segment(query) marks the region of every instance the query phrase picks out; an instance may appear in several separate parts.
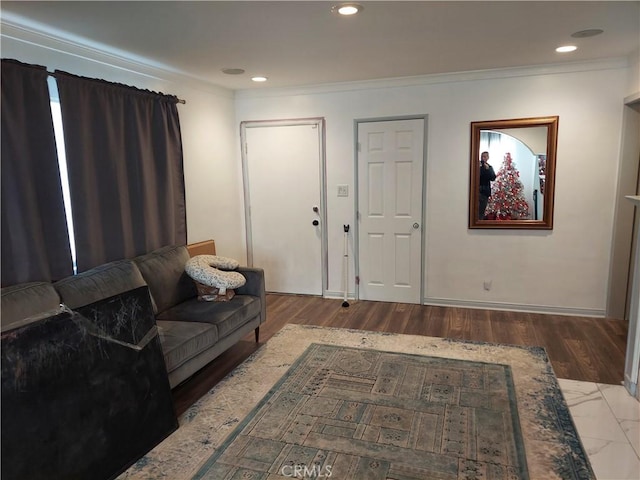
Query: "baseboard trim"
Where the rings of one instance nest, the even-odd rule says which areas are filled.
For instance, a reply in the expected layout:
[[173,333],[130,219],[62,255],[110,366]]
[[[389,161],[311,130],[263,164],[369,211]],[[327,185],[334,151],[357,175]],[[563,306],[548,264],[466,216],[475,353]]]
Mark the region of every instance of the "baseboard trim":
[[[502,302],[494,302],[472,301],[444,298],[428,297],[424,297],[421,304],[426,305],[493,310],[522,312],[574,316],[606,318],[605,309],[589,309],[570,307],[551,306],[547,305],[517,304]],[[344,298],[344,292],[329,291],[325,291],[323,297],[329,299],[340,299]],[[355,294],[349,293],[347,297],[350,300],[355,300]]]
[[632,396],[636,397],[638,393],[638,384],[633,382],[632,380],[626,372],[624,376],[624,381],[623,383],[626,389],[629,393]]
[[442,298],[427,297],[423,298],[423,305],[445,306],[465,308],[495,310],[508,311],[562,315],[589,317],[599,317],[603,318],[606,316],[604,309],[588,309],[573,307],[566,307],[543,305],[521,304],[515,304],[503,302],[494,302],[472,301]]

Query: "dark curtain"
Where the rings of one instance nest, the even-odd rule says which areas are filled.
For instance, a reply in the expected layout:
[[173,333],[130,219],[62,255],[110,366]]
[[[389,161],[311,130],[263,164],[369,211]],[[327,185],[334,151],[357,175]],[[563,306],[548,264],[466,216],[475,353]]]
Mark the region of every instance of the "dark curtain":
[[1,225],[1,280],[2,286],[31,281],[54,281],[74,273],[68,236],[47,81],[48,75],[45,67],[29,65],[13,60],[3,59],[1,63]]
[[186,244],[185,194],[181,137],[177,106],[177,98],[106,81],[80,77],[56,70],[64,133],[76,244],[77,266],[79,272],[110,261],[140,255],[165,245]]

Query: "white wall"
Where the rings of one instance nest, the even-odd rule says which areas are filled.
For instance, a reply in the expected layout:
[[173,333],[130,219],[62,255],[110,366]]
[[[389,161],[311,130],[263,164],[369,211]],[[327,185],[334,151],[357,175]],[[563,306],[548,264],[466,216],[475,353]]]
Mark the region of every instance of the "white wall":
[[237,158],[238,144],[235,137],[234,114],[234,97],[232,91],[183,79],[165,71],[133,63],[76,45],[60,42],[50,37],[41,36],[33,32],[16,31],[9,26],[3,25],[1,49],[2,58],[13,58],[23,62],[46,66],[49,71],[60,69],[73,74],[112,81],[173,95],[186,100],[186,104],[178,106],[183,143],[187,214],[188,243],[214,238],[220,254],[245,261],[243,229],[242,182]]
[[626,94],[626,96],[637,95],[640,91],[640,49],[636,50],[638,51],[632,53],[628,58],[629,63],[628,84]]
[[[227,90],[185,80],[164,70],[149,68],[43,36],[13,32],[3,24],[1,56],[75,73],[178,95],[188,103],[179,107],[183,138],[189,243],[214,237],[220,254],[245,261],[243,201],[238,131],[240,121],[324,116],[327,121],[327,169],[329,257],[329,291],[341,292],[342,224],[354,224],[354,197],[338,198],[335,194],[338,183],[354,186],[354,120],[428,113],[425,232],[425,298],[431,303],[538,309],[600,315],[604,311],[622,114],[622,100],[637,84],[637,62],[613,61],[559,68],[525,69],[463,75],[452,75],[282,91],[267,90],[233,93]],[[488,231],[467,229],[469,169],[469,123],[473,121],[550,115],[560,115],[554,231]],[[493,280],[489,293],[481,288],[484,280]]]
[[[626,61],[612,61],[560,68],[510,70],[502,72],[329,86],[306,89],[238,92],[236,96],[236,121],[311,117],[321,116],[326,119],[328,211],[329,291],[341,292],[342,224],[354,223],[354,197],[338,198],[335,194],[338,183],[354,186],[354,120],[428,113],[425,232],[426,238],[425,300],[430,303],[516,308],[600,315],[604,313],[623,103],[629,75]],[[559,115],[554,227],[552,231],[471,230],[467,229],[469,169],[470,122],[476,121]],[[484,280],[492,280],[492,290],[484,291]],[[350,290],[355,291],[352,278]]]

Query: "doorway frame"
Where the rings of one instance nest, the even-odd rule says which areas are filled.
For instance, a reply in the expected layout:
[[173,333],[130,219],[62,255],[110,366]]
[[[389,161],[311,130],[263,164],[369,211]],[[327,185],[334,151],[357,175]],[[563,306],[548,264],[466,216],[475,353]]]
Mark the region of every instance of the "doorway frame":
[[307,118],[244,121],[240,121],[240,138],[243,190],[245,225],[245,237],[247,257],[247,266],[253,267],[253,239],[251,225],[251,207],[247,141],[246,134],[247,128],[259,128],[285,126],[301,126],[306,125],[315,126],[318,130],[318,144],[320,195],[319,215],[321,224],[321,295],[325,298],[328,287],[328,255],[326,178],[326,124],[324,116]]
[[424,305],[425,292],[426,288],[426,237],[427,227],[426,218],[427,170],[428,132],[428,114],[410,114],[397,116],[364,118],[359,118],[354,120],[354,188],[355,195],[354,202],[354,217],[355,221],[354,230],[354,255],[355,283],[355,299],[360,301],[360,261],[359,257],[360,251],[360,238],[359,223],[360,219],[359,206],[360,199],[359,184],[359,168],[358,170],[360,148],[359,139],[359,124],[364,123],[385,122],[409,120],[423,120],[423,157],[422,188],[421,235],[420,258],[420,283],[419,304]]

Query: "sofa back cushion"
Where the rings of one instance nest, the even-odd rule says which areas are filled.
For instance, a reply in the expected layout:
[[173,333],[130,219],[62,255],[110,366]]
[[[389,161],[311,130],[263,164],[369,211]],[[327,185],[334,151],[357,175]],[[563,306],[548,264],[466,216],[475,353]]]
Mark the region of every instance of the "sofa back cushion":
[[2,288],[1,291],[1,326],[3,330],[10,325],[27,318],[36,316],[42,313],[54,310],[58,308],[61,302],[59,295],[51,283],[43,282],[30,282]]
[[134,260],[148,286],[155,305],[156,313],[160,313],[197,295],[197,291],[194,282],[185,272],[184,267],[190,256],[186,246],[167,246],[142,256],[136,257]]
[[137,267],[131,260],[121,260],[108,263],[56,282],[54,286],[58,292],[64,304],[73,309],[111,297],[145,285],[145,281]]

